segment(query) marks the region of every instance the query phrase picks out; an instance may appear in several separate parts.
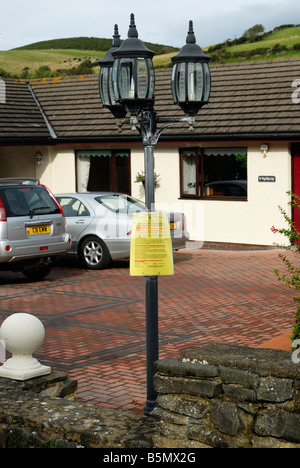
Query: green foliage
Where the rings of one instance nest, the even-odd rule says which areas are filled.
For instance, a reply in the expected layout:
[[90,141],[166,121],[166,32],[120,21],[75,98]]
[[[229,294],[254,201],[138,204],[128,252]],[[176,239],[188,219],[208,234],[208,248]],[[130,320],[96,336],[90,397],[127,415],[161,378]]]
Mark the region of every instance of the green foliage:
[[236,161],[240,163],[241,168],[246,169],[247,169],[247,155],[237,154],[236,157]]
[[55,76],[51,70],[49,66],[41,66],[35,73],[35,78],[45,78]]
[[0,69],[0,77],[5,78],[10,78],[11,76],[12,75],[1,68]]
[[287,50],[287,48],[285,46],[278,43],[274,45],[272,49],[272,53],[279,53],[283,51]]
[[60,443],[55,442],[57,441],[50,440],[41,445],[36,445],[35,449],[36,448],[40,448],[44,449],[44,448],[48,449],[59,448],[66,448]]
[[[291,256],[296,255],[296,260],[300,261],[298,259],[300,252],[300,233],[296,228],[295,224],[282,207],[279,208],[288,227],[279,229],[274,228],[274,226],[271,228],[274,233],[278,232],[288,238],[289,244],[287,245],[278,245],[278,247],[290,253],[288,254],[280,254],[279,256],[287,270],[287,274],[280,274],[278,269],[274,270],[278,280],[284,282],[289,288],[294,288],[297,294],[300,294],[300,269],[294,265]],[[293,331],[292,340],[300,339],[300,295],[293,297],[296,304],[295,325]],[[291,197],[289,204],[293,209],[300,209],[300,198],[298,195],[287,192]]]
[[246,37],[248,40],[253,41],[256,37],[258,35],[264,32],[265,29],[263,25],[262,24],[258,24],[250,28],[244,32],[243,37]]
[[[136,183],[140,182],[144,184],[145,182],[145,172],[143,171],[136,173],[136,177],[134,181]],[[155,173],[154,174],[154,184],[155,188],[161,187],[160,186],[160,180],[159,182],[160,175]]]
[[72,67],[71,69],[67,69],[57,70],[57,74],[60,76],[65,76],[84,75],[93,74],[93,67],[97,65],[98,64],[93,63],[89,60],[84,60],[80,65],[76,67]]

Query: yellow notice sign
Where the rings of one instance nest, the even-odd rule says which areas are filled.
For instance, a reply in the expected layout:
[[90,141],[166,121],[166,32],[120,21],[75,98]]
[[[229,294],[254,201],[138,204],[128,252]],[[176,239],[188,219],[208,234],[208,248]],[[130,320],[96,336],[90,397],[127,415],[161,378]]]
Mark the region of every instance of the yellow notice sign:
[[162,213],[151,212],[147,213],[138,213],[133,216],[131,239],[130,264],[130,275],[135,276],[149,276],[174,275],[172,245],[170,234],[170,228],[167,215]]

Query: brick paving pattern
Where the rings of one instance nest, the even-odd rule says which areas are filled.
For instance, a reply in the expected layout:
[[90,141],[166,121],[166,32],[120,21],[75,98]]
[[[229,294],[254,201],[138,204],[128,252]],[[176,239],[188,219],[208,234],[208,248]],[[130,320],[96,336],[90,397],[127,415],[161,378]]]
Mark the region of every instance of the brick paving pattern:
[[[84,402],[110,408],[141,412],[146,400],[145,302],[145,281],[143,277],[130,277],[128,262],[119,262],[102,271],[91,271],[80,269],[77,264],[68,262],[54,268],[49,276],[41,282],[31,283],[21,274],[0,272],[0,325],[6,317],[17,312],[33,313],[43,322],[46,332],[45,342],[35,355],[43,364],[52,366],[52,370],[65,372],[72,378],[78,380],[77,400]],[[277,250],[246,252],[213,251],[188,249],[174,253],[174,276],[160,277],[158,281],[160,358],[177,357],[183,350],[197,348],[210,342],[219,342],[256,347],[271,339],[292,329],[294,321],[295,307],[292,298],[295,292],[276,280],[274,268],[284,269]]]

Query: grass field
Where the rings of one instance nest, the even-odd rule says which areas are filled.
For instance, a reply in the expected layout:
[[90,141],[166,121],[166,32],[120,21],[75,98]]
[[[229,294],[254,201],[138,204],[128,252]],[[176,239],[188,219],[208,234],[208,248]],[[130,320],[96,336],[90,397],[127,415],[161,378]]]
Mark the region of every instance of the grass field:
[[[86,59],[91,59],[92,62],[103,58],[106,53],[105,51],[85,50],[77,50],[67,49],[63,50],[57,49],[51,49],[47,50],[18,50],[0,51],[0,68],[11,74],[20,74],[26,66],[31,73],[43,66],[49,66],[50,69],[54,71],[58,69],[67,69],[76,66],[80,63],[79,59],[82,61]],[[155,56],[153,60],[155,67],[164,67],[171,66],[171,56],[175,55],[175,52],[166,54]],[[99,70],[99,66],[94,68],[96,74]]]
[[32,71],[36,70],[42,66],[49,66],[51,70],[64,69],[72,67],[79,63],[78,59],[84,60],[91,57],[93,62],[96,59],[101,59],[107,53],[103,51],[87,50],[74,50],[70,49],[62,50],[58,49],[42,50],[17,50],[0,51],[0,68],[12,74],[20,74],[24,68],[27,67]]
[[[12,75],[20,75],[25,68],[28,68],[29,75],[34,75],[35,71],[44,66],[48,66],[52,71],[61,70],[68,70],[68,68],[76,67],[85,60],[89,59],[93,62],[100,59],[105,55],[105,51],[66,49],[31,50],[21,49],[14,49],[7,51],[0,51],[0,69],[4,70]],[[212,62],[217,61],[224,63],[257,60],[267,60],[300,57],[300,50],[291,50],[295,44],[300,44],[300,27],[295,27],[291,28],[287,28],[276,31],[256,42],[228,46],[223,48],[221,52],[209,53],[213,58]],[[153,62],[155,67],[167,68],[172,65],[171,58],[177,52],[154,56]],[[269,50],[265,53],[255,54],[250,57],[244,55],[262,47]],[[278,44],[290,50],[282,50],[276,53],[271,49]],[[93,68],[94,73],[99,73],[99,67],[97,66]],[[209,48],[204,48],[205,51]]]

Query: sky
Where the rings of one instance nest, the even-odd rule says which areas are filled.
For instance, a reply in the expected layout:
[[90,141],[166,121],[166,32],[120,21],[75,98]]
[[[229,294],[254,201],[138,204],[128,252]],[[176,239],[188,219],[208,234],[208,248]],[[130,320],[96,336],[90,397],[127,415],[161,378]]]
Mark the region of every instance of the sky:
[[40,41],[47,40],[83,36],[105,38],[112,38],[115,24],[118,24],[121,39],[126,39],[130,20],[130,14],[134,12],[139,38],[144,41],[168,45],[180,48],[184,45],[188,29],[189,21],[193,21],[197,44],[203,47],[239,37],[248,29],[257,24],[262,24],[267,32],[282,24],[300,24],[300,0],[208,0],[204,2],[200,0],[163,0],[112,0],[54,0],[50,1],[40,0],[15,0],[2,2],[0,14],[0,50],[7,50]]

